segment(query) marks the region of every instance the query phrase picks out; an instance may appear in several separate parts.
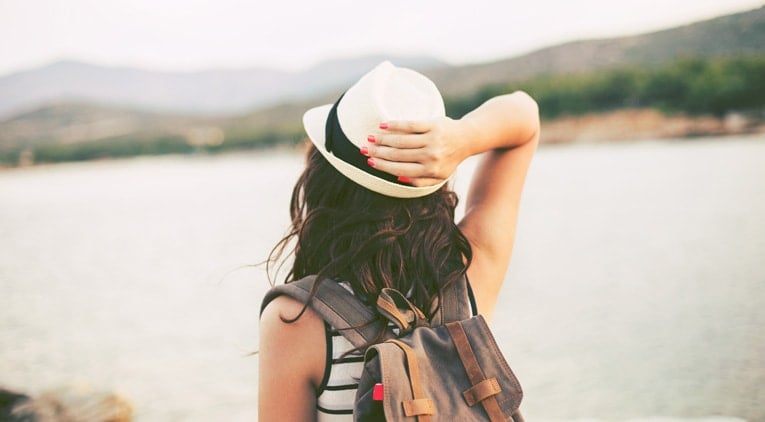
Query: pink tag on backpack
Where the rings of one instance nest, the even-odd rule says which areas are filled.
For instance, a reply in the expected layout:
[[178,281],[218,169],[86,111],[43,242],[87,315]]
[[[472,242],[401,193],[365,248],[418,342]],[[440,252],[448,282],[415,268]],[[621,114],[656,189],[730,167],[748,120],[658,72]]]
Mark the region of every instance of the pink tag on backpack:
[[373,388],[372,399],[375,401],[383,401],[384,395],[384,388],[382,383],[376,383]]

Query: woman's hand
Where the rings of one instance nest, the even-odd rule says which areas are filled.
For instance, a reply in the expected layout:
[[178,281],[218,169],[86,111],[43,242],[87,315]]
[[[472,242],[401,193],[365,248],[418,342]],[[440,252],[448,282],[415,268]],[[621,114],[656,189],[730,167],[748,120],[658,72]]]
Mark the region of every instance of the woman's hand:
[[369,165],[379,170],[398,176],[400,182],[407,183],[416,186],[430,186],[449,178],[461,162],[471,154],[468,150],[469,129],[463,122],[444,117],[433,120],[413,121],[393,121],[381,123],[379,133],[370,136],[366,149],[362,148],[361,152],[369,157]]

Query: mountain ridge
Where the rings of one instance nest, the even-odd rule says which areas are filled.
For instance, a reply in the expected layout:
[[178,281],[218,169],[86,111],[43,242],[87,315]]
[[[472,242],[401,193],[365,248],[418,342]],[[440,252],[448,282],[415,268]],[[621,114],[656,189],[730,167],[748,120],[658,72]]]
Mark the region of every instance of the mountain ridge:
[[[368,55],[354,58],[328,60],[301,71],[285,71],[261,67],[238,69],[215,69],[187,72],[161,72],[122,66],[103,66],[72,60],[62,60],[40,67],[0,77],[0,117],[9,118],[25,110],[32,110],[50,103],[71,102],[88,102],[134,108],[163,113],[181,113],[222,115],[243,112],[259,107],[298,98],[317,95],[359,76],[374,63],[381,61],[384,55]],[[420,69],[445,64],[440,60],[425,56],[393,56],[398,63]]]
[[[0,120],[0,162],[17,162],[24,151],[35,151],[35,160],[44,158],[39,148],[56,150],[57,157],[75,157],[62,149],[82,144],[86,151],[76,157],[94,157],[111,156],[109,144],[119,145],[123,155],[201,150],[240,149],[274,145],[282,141],[297,142],[302,135],[301,114],[310,107],[334,101],[348,83],[383,59],[391,59],[399,65],[406,65],[395,57],[370,55],[358,58],[333,60],[285,76],[284,72],[264,73],[263,79],[290,77],[298,85],[311,87],[303,91],[284,92],[268,106],[248,107],[229,112],[204,115],[187,111],[156,111],[125,102],[59,99],[35,106]],[[664,62],[674,63],[681,58],[710,58],[709,67],[721,66],[718,57],[756,57],[759,64],[765,57],[765,6],[751,11],[642,35],[596,40],[580,40],[546,48],[517,57],[492,62],[462,66],[446,66],[432,58],[407,57],[411,63],[434,80],[449,104],[454,105],[467,98],[473,102],[484,93],[518,88],[520,82],[546,75],[554,76],[543,81],[553,81],[560,76],[577,81],[577,73],[604,72],[626,66],[648,70],[662,68]],[[165,88],[160,77],[149,91],[161,92]],[[755,93],[765,81],[759,77],[748,90]],[[326,75],[320,85],[310,76],[318,73]],[[62,62],[59,67],[77,66],[76,62]],[[164,143],[169,148],[158,150],[155,143]],[[136,69],[124,68],[120,71],[129,75]],[[0,79],[0,103],[2,96],[4,79]],[[202,71],[202,75],[215,75],[217,71]],[[693,129],[688,133],[705,133],[710,131]],[[26,89],[21,83],[15,89]],[[193,71],[185,76],[201,74]],[[126,85],[112,81],[112,85]]]
[[201,115],[225,115],[246,113],[267,106],[290,101],[300,101],[335,93],[380,61],[388,59],[401,66],[413,67],[431,77],[446,96],[462,95],[485,85],[517,81],[543,73],[570,73],[590,71],[626,64],[656,65],[681,55],[714,56],[756,54],[765,54],[765,5],[760,8],[643,34],[601,39],[578,40],[543,48],[521,55],[494,61],[451,66],[436,58],[425,56],[388,56],[379,54],[328,60],[299,71],[285,71],[263,67],[232,69],[213,69],[188,72],[167,72],[146,70],[123,66],[102,66],[66,60],[0,77],[0,120],[55,102],[86,102],[145,110],[160,113],[186,113]]
[[518,81],[542,74],[573,73],[605,69],[622,65],[654,66],[682,56],[709,57],[718,56],[765,55],[765,6],[756,9],[647,33],[620,37],[577,40],[547,47],[519,56],[491,62],[474,64],[452,68],[433,69],[426,72],[439,87],[444,86],[445,95],[461,95],[486,85]]

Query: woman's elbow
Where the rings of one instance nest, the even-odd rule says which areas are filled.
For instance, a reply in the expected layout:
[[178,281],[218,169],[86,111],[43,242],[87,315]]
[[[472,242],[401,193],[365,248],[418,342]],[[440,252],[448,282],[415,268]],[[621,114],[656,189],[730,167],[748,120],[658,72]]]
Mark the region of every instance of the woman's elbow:
[[519,90],[509,94],[514,104],[512,111],[514,119],[520,118],[523,123],[523,139],[527,142],[538,143],[541,125],[539,113],[539,108],[537,103],[533,97],[524,91]]

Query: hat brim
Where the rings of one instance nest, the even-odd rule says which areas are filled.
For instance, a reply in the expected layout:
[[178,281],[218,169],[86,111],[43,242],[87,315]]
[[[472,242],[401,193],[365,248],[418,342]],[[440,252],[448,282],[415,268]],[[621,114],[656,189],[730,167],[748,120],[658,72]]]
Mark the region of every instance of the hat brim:
[[317,149],[331,165],[347,178],[368,189],[386,196],[401,198],[413,198],[425,196],[436,191],[445,184],[446,180],[435,185],[420,187],[403,185],[387,181],[366,172],[338,158],[325,148],[325,129],[327,118],[333,105],[327,104],[308,110],[303,117],[303,124],[308,137]]

